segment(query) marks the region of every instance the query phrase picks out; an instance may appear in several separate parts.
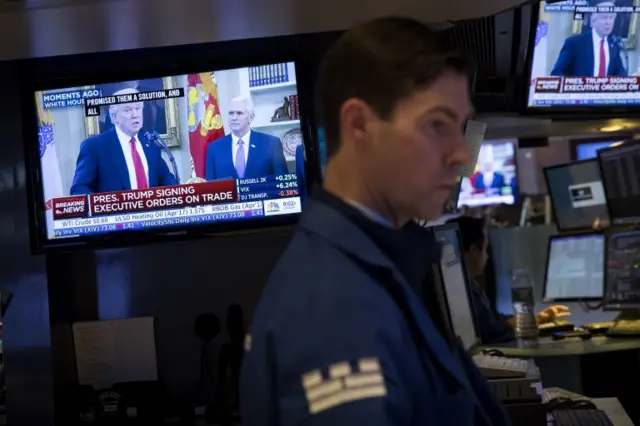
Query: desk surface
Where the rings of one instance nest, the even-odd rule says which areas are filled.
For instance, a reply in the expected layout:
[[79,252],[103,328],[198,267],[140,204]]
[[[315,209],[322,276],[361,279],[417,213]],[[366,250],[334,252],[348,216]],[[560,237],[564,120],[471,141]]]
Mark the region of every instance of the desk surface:
[[612,422],[614,426],[634,426],[631,420],[620,403],[617,398],[596,398],[591,401],[600,409],[604,411],[608,416]]
[[[598,398],[590,400],[596,407],[605,412],[613,424],[615,426],[634,426],[631,420],[620,403],[617,398]],[[548,426],[556,426],[552,419],[548,421]]]
[[481,346],[479,350],[494,349],[499,350],[508,356],[531,357],[564,356],[576,356],[608,352],[631,350],[640,350],[640,338],[627,338],[613,339],[602,336],[596,336],[591,339],[584,341],[578,338],[565,339],[558,341],[554,341],[549,337],[540,338],[536,343],[529,343],[525,344],[519,341],[514,341],[505,343]]

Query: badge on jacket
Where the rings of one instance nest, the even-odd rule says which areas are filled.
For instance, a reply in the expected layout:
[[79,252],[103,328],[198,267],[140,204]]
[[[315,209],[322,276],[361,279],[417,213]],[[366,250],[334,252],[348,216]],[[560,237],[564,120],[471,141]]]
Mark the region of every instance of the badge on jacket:
[[387,393],[384,377],[378,358],[377,357],[359,359],[355,364],[356,368],[352,368],[352,363],[348,361],[332,364],[326,372],[326,376],[322,370],[317,369],[302,375],[302,382],[310,413],[315,414],[354,401],[384,397]]

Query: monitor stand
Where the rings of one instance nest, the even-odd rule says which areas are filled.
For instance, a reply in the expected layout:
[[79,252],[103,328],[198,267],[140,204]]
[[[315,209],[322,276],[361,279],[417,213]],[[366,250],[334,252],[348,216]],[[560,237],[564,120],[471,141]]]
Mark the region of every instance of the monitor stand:
[[640,309],[636,308],[632,309],[627,309],[621,310],[617,317],[613,320],[616,321],[636,321],[640,320]]

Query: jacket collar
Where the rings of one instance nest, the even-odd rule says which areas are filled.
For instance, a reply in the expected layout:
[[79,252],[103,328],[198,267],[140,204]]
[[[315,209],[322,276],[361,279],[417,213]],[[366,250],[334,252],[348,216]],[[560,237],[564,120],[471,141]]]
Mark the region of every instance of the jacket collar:
[[308,200],[307,212],[299,224],[304,229],[320,236],[332,245],[364,262],[373,266],[393,270],[397,269],[393,264],[365,233],[362,229],[355,224],[344,215],[333,208],[323,203],[313,200]]

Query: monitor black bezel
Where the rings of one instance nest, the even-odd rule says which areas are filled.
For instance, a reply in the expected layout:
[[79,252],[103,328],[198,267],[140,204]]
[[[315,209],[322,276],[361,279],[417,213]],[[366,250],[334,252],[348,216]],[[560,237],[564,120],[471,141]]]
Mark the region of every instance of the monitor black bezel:
[[609,245],[611,238],[617,234],[625,234],[635,232],[640,233],[640,228],[629,228],[631,229],[611,231],[607,234],[605,250],[604,256],[605,262],[604,291],[604,295],[602,301],[602,311],[622,311],[634,309],[640,309],[640,301],[629,305],[619,303],[613,304],[609,302],[608,294],[609,294],[608,290],[610,283],[608,271],[609,251]]
[[[487,144],[488,145],[495,145],[508,144],[512,145],[515,171],[514,178],[516,182],[516,188],[518,189],[518,193],[513,194],[513,203],[492,203],[473,205],[475,206],[462,205],[458,206],[462,184],[462,180],[465,178],[470,179],[470,176],[463,176],[460,180],[458,187],[458,195],[456,203],[456,211],[460,211],[464,206],[471,209],[476,208],[484,208],[492,206],[502,205],[502,204],[510,206],[518,204],[519,195],[519,165],[517,152],[518,150],[517,140],[510,138],[503,139],[485,139],[481,145]],[[479,160],[478,157],[474,166],[474,168]]]
[[532,78],[532,68],[534,55],[535,41],[538,22],[543,1],[532,3],[531,19],[529,29],[526,53],[524,64],[524,75],[525,79],[522,85],[521,100],[522,98],[520,114],[530,116],[537,116],[583,120],[587,113],[590,119],[603,118],[620,118],[626,116],[635,116],[640,109],[640,105],[632,106],[619,106],[611,105],[589,106],[567,106],[535,107],[529,106],[529,98],[530,86]]
[[[296,69],[296,89],[299,99],[300,123],[305,149],[306,195],[310,193],[312,188],[319,180],[319,164],[317,160],[317,143],[314,119],[312,71],[301,44],[280,36],[261,40],[246,40],[198,45],[81,55],[71,57],[38,59],[24,62],[21,82],[24,150],[26,166],[31,250],[33,254],[44,254],[57,251],[112,248],[212,236],[233,235],[295,225],[301,214],[183,227],[178,226],[158,228],[142,231],[129,231],[103,235],[54,240],[47,239],[42,174],[39,153],[37,110],[34,94],[38,91],[144,79],[204,72],[203,70],[223,70],[286,62],[294,62]],[[132,63],[130,67],[115,67],[123,63]]]
[[553,235],[549,237],[546,252],[545,269],[543,282],[542,297],[542,301],[545,303],[562,302],[578,302],[603,301],[605,289],[606,259],[606,253],[603,257],[603,268],[602,297],[592,297],[578,298],[574,297],[562,298],[546,298],[549,265],[551,254],[551,245],[554,240],[577,237],[588,236],[602,236],[604,247],[606,252],[607,236],[603,231],[597,231],[593,230],[590,231],[566,233]]
[[640,216],[633,220],[629,219],[620,221],[615,218],[611,210],[611,205],[608,201],[609,197],[602,161],[602,153],[604,153],[636,147],[636,146],[640,147],[640,139],[631,139],[633,140],[624,141],[619,145],[603,148],[597,151],[597,159],[604,191],[607,202],[607,209],[611,226],[622,226],[634,224],[640,222]]
[[[556,225],[559,232],[576,232],[585,231],[592,228],[593,224],[590,226],[561,228],[558,222],[558,216],[555,203],[552,195],[550,191],[550,179],[548,175],[548,171],[561,168],[567,168],[573,166],[590,162],[596,163],[596,167],[600,174],[600,170],[597,159],[589,159],[585,160],[575,161],[546,167],[542,170],[545,178],[545,182],[551,203]],[[609,211],[608,204],[605,199],[607,215],[609,217]],[[601,183],[602,181],[602,177],[600,177]]]
[[[465,282],[465,286],[467,291],[468,305],[470,309],[474,327],[474,331],[476,336],[476,342],[468,349],[464,349],[470,351],[482,343],[481,336],[473,303],[471,283],[464,258],[464,247],[463,247],[458,224],[454,223],[444,223],[446,224],[437,225],[430,228],[437,241],[437,232],[455,231],[459,249],[460,249],[460,262]],[[441,260],[437,265],[440,278],[441,289],[445,304],[444,308],[447,322],[454,336],[461,338],[455,332],[453,325],[451,311],[449,305],[449,300],[444,281]]]

